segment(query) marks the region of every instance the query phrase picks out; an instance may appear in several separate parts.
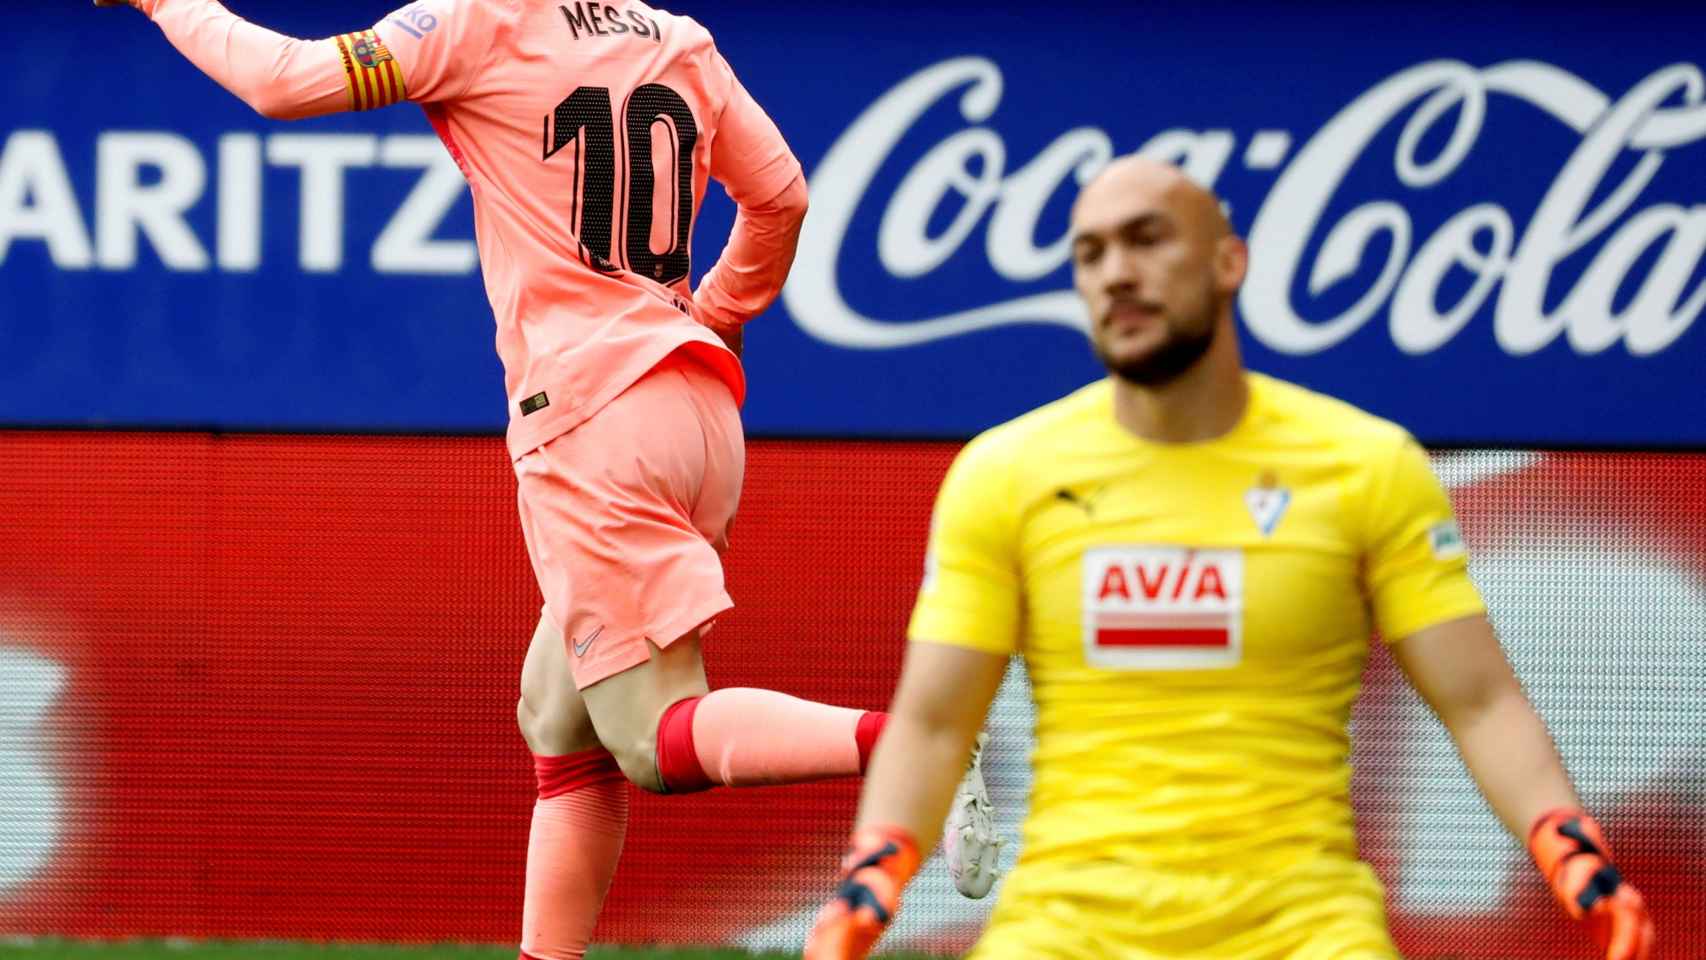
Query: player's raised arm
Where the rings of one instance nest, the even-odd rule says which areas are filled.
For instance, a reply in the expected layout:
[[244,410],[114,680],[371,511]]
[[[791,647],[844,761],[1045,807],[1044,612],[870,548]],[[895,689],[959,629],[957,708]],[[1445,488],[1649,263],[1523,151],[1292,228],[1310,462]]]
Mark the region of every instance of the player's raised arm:
[[[311,41],[288,37],[244,21],[213,0],[130,0],[129,4],[151,17],[173,45],[192,63],[262,115],[276,119],[299,119],[396,102],[401,99],[401,76],[394,68],[373,70],[389,79],[395,75],[395,88],[386,83],[359,102],[350,95],[351,70],[345,69],[351,38],[371,37],[371,33]],[[112,0],[97,0],[97,6],[120,5]]]
[[[296,39],[245,21],[214,0],[95,0],[96,6],[132,6],[150,17],[179,51],[206,74],[264,116],[275,119],[299,119],[387,106],[406,100],[434,100],[458,93],[487,47],[464,42],[461,57],[453,49],[468,37],[453,36],[458,31],[440,27],[455,0],[428,0],[403,9],[376,27],[319,40]],[[400,46],[406,42],[408,62],[400,62],[388,42]],[[462,21],[475,19],[473,10]]]
[[733,329],[765,310],[781,291],[793,261],[807,205],[807,187],[799,164],[772,120],[738,81],[720,56],[715,57],[716,67],[727,72],[730,92],[719,120],[711,157],[711,175],[723,185],[738,207],[735,222],[723,253],[695,291],[694,300],[705,322],[722,333]]

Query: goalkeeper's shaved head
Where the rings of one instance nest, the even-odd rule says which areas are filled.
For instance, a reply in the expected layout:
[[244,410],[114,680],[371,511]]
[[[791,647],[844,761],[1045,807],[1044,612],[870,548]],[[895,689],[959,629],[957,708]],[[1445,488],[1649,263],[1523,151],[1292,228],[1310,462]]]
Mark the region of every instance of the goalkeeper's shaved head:
[[1089,311],[1091,342],[1098,356],[1112,373],[1135,384],[1154,386],[1169,382],[1196,363],[1230,322],[1232,300],[1243,277],[1243,243],[1234,233],[1218,198],[1174,166],[1136,155],[1116,159],[1083,189],[1072,210],[1072,235],[1075,284]]

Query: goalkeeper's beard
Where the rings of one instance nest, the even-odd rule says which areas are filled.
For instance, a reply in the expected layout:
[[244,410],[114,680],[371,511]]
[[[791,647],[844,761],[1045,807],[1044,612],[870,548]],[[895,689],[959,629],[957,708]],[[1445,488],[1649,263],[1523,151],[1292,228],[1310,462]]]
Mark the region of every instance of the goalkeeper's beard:
[[1169,324],[1169,336],[1162,344],[1138,356],[1122,359],[1113,357],[1100,342],[1093,342],[1093,348],[1098,358],[1110,373],[1132,384],[1144,387],[1162,386],[1178,378],[1197,363],[1213,344],[1218,324],[1213,321],[1218,307],[1211,296],[1210,302],[1200,313],[1183,324]]

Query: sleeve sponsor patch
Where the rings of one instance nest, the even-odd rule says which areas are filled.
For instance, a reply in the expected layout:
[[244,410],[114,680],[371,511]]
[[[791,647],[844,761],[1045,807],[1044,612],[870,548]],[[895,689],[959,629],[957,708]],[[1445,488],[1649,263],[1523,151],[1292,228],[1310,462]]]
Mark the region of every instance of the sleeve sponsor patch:
[[346,81],[351,99],[351,109],[358,111],[369,110],[398,103],[407,97],[402,69],[389,50],[371,29],[335,37],[346,73]]
[[1465,547],[1459,527],[1455,521],[1447,520],[1434,525],[1429,530],[1429,539],[1432,552],[1436,559],[1445,560],[1462,556],[1465,552]]

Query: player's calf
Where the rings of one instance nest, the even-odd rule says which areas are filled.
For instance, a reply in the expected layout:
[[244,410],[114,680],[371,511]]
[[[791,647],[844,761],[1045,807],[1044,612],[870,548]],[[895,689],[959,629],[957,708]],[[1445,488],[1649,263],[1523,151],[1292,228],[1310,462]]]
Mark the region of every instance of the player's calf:
[[772,691],[736,688],[681,698],[663,709],[650,730],[633,724],[623,733],[600,721],[601,738],[627,778],[638,787],[656,793],[691,793],[717,786],[745,786],[792,783],[862,774],[887,714],[823,705]]
[[670,792],[690,792],[714,785],[747,786],[793,783],[862,774],[888,716],[884,713],[830,706],[767,690],[730,688],[674,703],[661,717],[657,738],[658,771]]
[[631,782],[651,792],[688,793],[713,787],[791,783],[862,774],[887,715],[826,705],[767,690],[735,688],[707,692],[697,631],[665,647],[653,647],[646,661],[595,683],[581,691],[600,738]]

